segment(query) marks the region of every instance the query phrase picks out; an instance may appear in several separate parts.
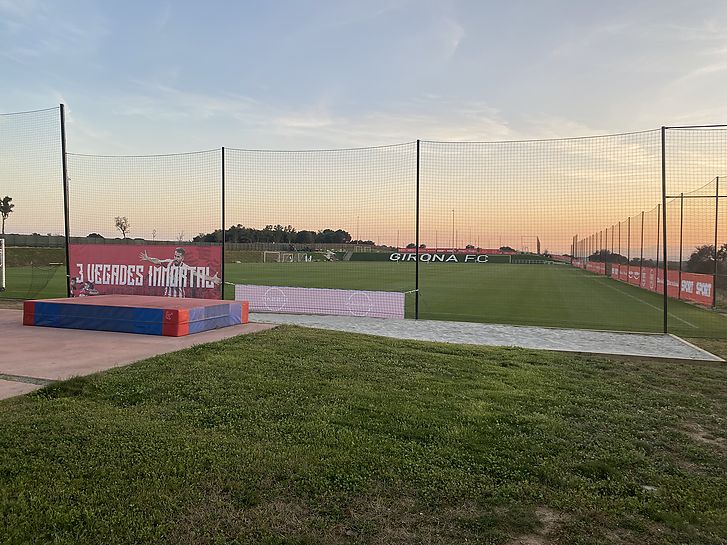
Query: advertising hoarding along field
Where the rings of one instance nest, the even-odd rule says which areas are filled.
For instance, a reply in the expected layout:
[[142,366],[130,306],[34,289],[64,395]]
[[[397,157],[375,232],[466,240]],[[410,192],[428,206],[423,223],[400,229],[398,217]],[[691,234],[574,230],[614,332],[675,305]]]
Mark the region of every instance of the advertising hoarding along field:
[[[606,263],[594,262],[587,262],[582,260],[574,259],[572,265],[596,274],[609,276],[614,279],[654,292],[663,294],[664,284],[663,269],[652,267],[642,267],[631,265],[621,265],[613,264],[608,267]],[[669,269],[667,277],[667,291],[668,297],[695,302],[710,307],[714,301],[714,280],[712,275],[697,273],[681,272]]]
[[220,274],[222,259],[221,246],[106,244],[71,244],[69,248],[70,278],[71,293],[73,297],[113,294],[161,296],[184,298],[220,299],[222,295]]
[[[695,302],[709,307],[713,304],[714,290],[713,276],[705,274],[682,272],[680,281],[680,272],[676,270],[669,270],[667,276],[667,293],[669,297]],[[663,269],[659,268],[622,265],[612,265],[611,270],[611,277],[639,286],[650,291],[663,294],[664,284]]]

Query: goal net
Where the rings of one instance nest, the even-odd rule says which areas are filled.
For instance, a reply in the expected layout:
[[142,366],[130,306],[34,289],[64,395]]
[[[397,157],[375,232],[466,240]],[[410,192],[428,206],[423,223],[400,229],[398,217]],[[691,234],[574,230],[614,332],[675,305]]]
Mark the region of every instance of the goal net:
[[268,263],[272,262],[281,263],[308,262],[312,261],[312,256],[305,253],[295,252],[267,251],[263,251],[263,262]]

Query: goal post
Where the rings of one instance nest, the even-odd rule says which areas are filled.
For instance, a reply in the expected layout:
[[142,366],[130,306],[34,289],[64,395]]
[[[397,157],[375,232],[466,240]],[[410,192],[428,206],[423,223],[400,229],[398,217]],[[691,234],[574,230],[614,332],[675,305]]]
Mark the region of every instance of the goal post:
[[278,251],[264,251],[263,254],[263,262],[265,263],[276,262],[280,262],[280,252]]
[[270,251],[263,251],[263,263],[284,263],[307,262],[312,262],[312,256],[306,253],[294,252]]

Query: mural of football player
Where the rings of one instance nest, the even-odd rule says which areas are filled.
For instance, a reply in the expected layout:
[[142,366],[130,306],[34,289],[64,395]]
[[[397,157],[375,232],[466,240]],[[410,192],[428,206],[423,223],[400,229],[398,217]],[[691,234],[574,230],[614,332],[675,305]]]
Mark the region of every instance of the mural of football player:
[[189,265],[184,262],[185,252],[184,248],[179,247],[174,250],[172,258],[162,259],[150,256],[146,251],[139,254],[139,258],[143,261],[147,261],[156,265],[166,265],[166,283],[164,296],[181,298],[185,297],[185,278],[189,279],[190,286],[194,277],[198,278],[202,281],[210,282],[216,285],[221,285],[221,280],[216,272],[214,276],[209,276],[197,270],[197,268]]

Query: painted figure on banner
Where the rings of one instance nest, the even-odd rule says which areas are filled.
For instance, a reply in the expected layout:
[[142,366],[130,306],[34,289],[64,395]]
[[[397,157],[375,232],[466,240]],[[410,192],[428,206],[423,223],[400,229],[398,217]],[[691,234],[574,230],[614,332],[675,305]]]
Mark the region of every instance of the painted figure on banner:
[[195,278],[199,284],[206,282],[216,286],[221,284],[221,280],[216,272],[212,277],[207,273],[208,268],[190,265],[184,262],[185,254],[185,249],[181,247],[176,247],[172,258],[158,258],[149,256],[146,250],[138,255],[142,261],[147,261],[156,265],[165,265],[164,284],[164,296],[182,298],[186,296],[185,288],[192,286]]

